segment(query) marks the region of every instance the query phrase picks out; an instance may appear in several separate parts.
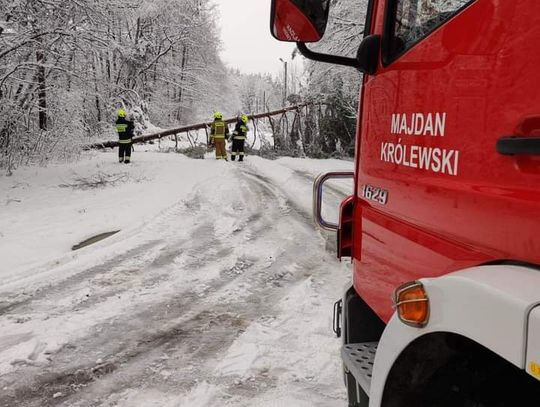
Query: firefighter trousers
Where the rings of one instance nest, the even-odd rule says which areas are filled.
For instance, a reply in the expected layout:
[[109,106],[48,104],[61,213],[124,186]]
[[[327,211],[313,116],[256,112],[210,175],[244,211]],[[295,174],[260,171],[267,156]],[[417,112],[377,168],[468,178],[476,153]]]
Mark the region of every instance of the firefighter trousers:
[[129,163],[131,158],[132,144],[132,142],[126,143],[124,143],[120,142],[119,147],[119,161]]
[[223,159],[227,160],[227,155],[225,147],[225,139],[214,139],[215,149],[216,155],[216,159]]
[[244,148],[245,140],[241,140],[233,139],[232,145],[231,160],[234,161],[237,155],[239,157],[239,161],[243,161],[244,157]]

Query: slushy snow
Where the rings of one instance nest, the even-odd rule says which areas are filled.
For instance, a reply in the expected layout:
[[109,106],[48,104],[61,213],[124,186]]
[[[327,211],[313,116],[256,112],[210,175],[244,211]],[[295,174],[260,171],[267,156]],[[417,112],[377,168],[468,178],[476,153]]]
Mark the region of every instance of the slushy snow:
[[[312,180],[320,171],[353,169],[352,161],[283,158],[272,161],[249,155],[244,163],[216,161],[209,153],[204,160],[136,148],[131,165],[118,164],[112,151],[83,157],[78,163],[19,169],[12,177],[0,176],[0,387],[0,405],[17,406],[278,406],[343,406],[346,402],[339,353],[340,342],[331,332],[332,306],[350,280],[350,265],[335,260],[335,236],[316,230],[311,219]],[[336,218],[339,201],[352,192],[351,182],[335,182],[327,197],[326,215]],[[79,250],[71,251],[73,245],[98,234],[115,231],[119,233]]]

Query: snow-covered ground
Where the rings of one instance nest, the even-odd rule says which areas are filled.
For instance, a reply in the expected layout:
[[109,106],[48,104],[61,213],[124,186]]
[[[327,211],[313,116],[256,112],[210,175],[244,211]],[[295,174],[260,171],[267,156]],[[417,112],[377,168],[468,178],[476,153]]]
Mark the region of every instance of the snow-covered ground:
[[[138,149],[131,165],[118,164],[114,153],[101,153],[86,157],[76,164],[20,169],[11,177],[0,176],[0,405],[5,406],[342,406],[346,403],[338,351],[340,343],[331,333],[331,308],[350,278],[349,265],[337,262],[332,248],[334,237],[315,230],[311,218],[311,188],[315,174],[332,169],[352,170],[352,162],[335,160],[281,159],[273,161],[251,156],[243,163],[216,161],[208,154],[205,160]],[[330,190],[328,215],[333,216],[339,201],[352,188],[342,182]],[[112,236],[74,252],[72,246],[96,234],[120,231]]]

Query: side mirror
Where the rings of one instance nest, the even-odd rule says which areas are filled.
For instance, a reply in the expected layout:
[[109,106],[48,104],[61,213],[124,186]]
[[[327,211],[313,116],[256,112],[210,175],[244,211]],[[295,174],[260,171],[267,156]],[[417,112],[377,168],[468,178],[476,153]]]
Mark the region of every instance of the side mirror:
[[272,0],[271,11],[271,34],[278,40],[292,42],[316,42],[322,39],[327,26],[330,0]]
[[377,71],[379,60],[381,44],[381,39],[380,35],[369,35],[365,37],[360,45],[357,53],[358,69],[363,73],[371,75],[374,75]]

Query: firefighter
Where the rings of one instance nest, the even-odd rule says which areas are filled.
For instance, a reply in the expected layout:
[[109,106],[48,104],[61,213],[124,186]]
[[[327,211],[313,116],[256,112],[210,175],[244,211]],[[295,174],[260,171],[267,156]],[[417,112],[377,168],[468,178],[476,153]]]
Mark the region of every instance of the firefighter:
[[244,157],[244,146],[247,135],[249,129],[247,125],[249,119],[247,115],[243,114],[239,116],[232,136],[232,145],[231,160],[234,161],[237,155],[239,157],[239,161],[243,161]]
[[133,121],[126,119],[126,113],[124,109],[119,109],[117,113],[116,128],[119,138],[119,162],[129,164],[131,160],[132,143],[132,139],[134,131],[134,125]]
[[211,144],[215,145],[216,159],[223,159],[228,161],[227,155],[225,147],[225,142],[229,137],[229,130],[227,124],[223,120],[223,115],[219,112],[214,112],[214,121],[211,125],[210,138]]

